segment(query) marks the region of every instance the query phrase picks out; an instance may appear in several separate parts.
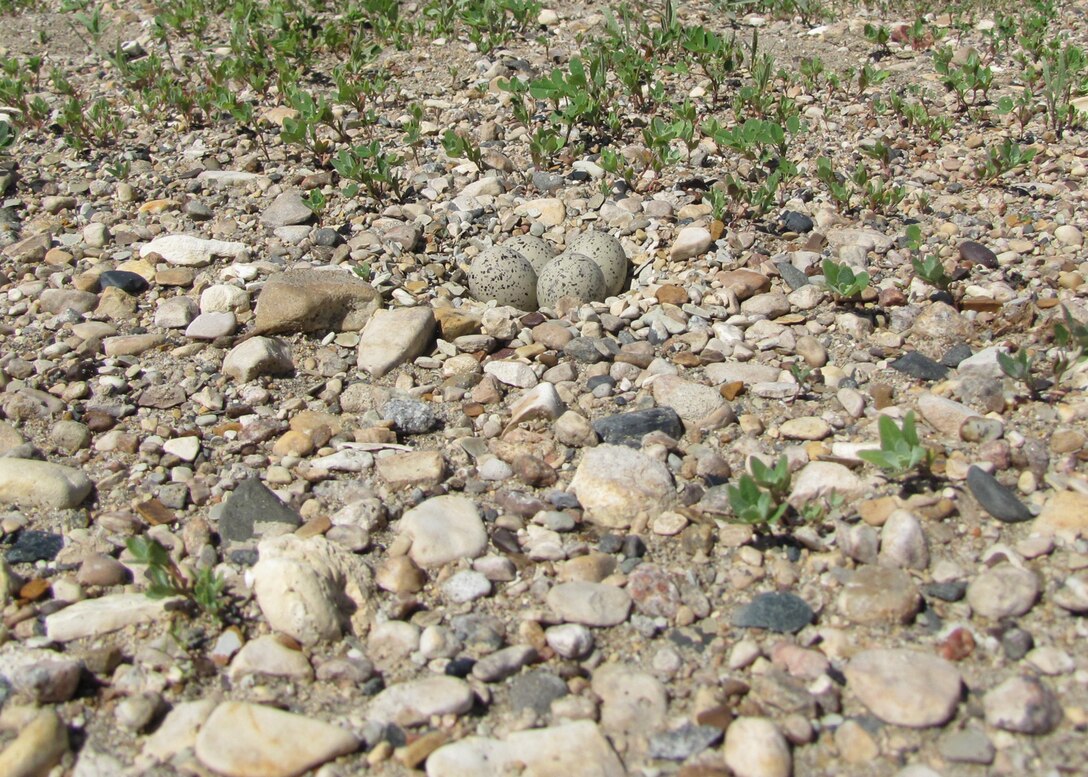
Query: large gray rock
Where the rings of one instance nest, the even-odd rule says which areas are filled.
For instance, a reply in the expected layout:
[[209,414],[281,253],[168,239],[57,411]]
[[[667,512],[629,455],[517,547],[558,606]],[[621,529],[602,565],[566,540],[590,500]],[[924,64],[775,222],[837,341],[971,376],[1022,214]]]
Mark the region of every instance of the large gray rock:
[[381,295],[373,286],[349,272],[308,269],[296,269],[272,276],[263,287],[257,301],[255,313],[255,333],[260,334],[292,332],[337,331],[359,331],[381,306]]

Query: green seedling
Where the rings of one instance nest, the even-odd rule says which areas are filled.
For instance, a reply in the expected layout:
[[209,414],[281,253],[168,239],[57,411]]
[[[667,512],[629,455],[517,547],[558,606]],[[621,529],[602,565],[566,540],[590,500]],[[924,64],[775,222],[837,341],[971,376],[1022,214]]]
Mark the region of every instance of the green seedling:
[[126,547],[137,562],[146,565],[145,577],[148,581],[146,594],[149,598],[158,599],[180,596],[195,604],[200,610],[218,620],[225,605],[223,594],[226,581],[211,568],[203,568],[197,571],[195,578],[191,583],[184,576],[171,558],[167,549],[159,541],[145,537],[135,537],[127,540]]
[[1025,348],[1021,348],[1014,356],[1003,352],[997,352],[997,360],[1000,368],[1005,375],[1014,381],[1025,386],[1034,398],[1037,394],[1036,379],[1035,375],[1036,367],[1034,361]]
[[937,256],[929,255],[923,259],[916,257],[912,258],[912,266],[916,275],[926,282],[942,291],[947,291],[951,283],[951,279],[945,270],[944,265]]
[[753,456],[749,460],[749,464],[753,478],[757,485],[768,490],[772,497],[777,501],[781,501],[788,495],[791,479],[788,463],[788,459],[784,456],[780,456],[773,467],[769,467],[758,457]]
[[361,183],[375,199],[382,200],[390,193],[399,201],[403,196],[404,181],[396,169],[404,162],[399,156],[388,154],[382,150],[377,140],[370,143],[357,145],[352,148],[341,150],[332,160],[332,166],[343,179],[353,182],[344,188],[343,194],[348,197],[354,197],[358,192]]
[[864,271],[856,273],[847,265],[836,262],[830,259],[825,259],[822,264],[823,273],[827,287],[833,292],[840,301],[849,301],[859,299],[862,293],[869,285],[870,275]]
[[1010,138],[1004,141],[998,148],[988,148],[986,156],[979,169],[979,176],[984,180],[992,182],[1003,175],[1033,160],[1037,153],[1036,149],[1029,147],[1025,148]]
[[0,119],[0,153],[6,153],[15,143],[17,136],[16,131],[8,121]]
[[304,205],[306,205],[315,216],[320,217],[326,208],[327,200],[323,192],[319,188],[314,188],[301,198]]
[[1064,323],[1054,322],[1054,341],[1059,350],[1055,357],[1053,368],[1055,386],[1059,384],[1068,371],[1078,364],[1088,360],[1088,326],[1073,319],[1067,308],[1063,304],[1062,308]]
[[478,145],[465,136],[453,130],[447,130],[444,134],[442,142],[443,148],[448,156],[452,158],[467,159],[479,167],[482,163],[482,153]]
[[885,25],[874,25],[870,23],[866,23],[864,29],[864,34],[867,40],[878,46],[878,53],[881,58],[890,55],[890,49],[888,45],[891,35],[890,31]]
[[874,451],[860,451],[858,454],[861,459],[883,470],[892,477],[901,477],[921,467],[928,470],[932,460],[933,452],[920,444],[916,428],[916,420],[912,410],[905,415],[901,427],[896,425],[892,418],[886,415],[881,415],[878,421],[878,426],[881,448]]
[[727,490],[730,504],[738,520],[744,523],[760,526],[771,526],[778,522],[788,509],[788,504],[777,504],[771,493],[761,489],[755,480],[749,475],[741,475],[736,486],[730,485]]

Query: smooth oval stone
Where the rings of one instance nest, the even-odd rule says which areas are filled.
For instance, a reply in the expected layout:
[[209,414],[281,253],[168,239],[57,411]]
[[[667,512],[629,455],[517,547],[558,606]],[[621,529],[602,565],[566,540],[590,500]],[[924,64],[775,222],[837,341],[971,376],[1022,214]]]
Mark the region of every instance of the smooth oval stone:
[[998,482],[995,478],[976,466],[971,466],[967,474],[967,484],[972,494],[987,513],[1000,521],[1007,523],[1016,523],[1031,520],[1033,516],[1026,506],[1018,499],[1012,490]]
[[977,242],[968,240],[963,242],[958,246],[959,254],[963,260],[989,268],[996,268],[998,265],[998,260],[996,254],[990,249]]
[[810,606],[801,598],[793,594],[782,592],[769,592],[757,595],[752,601],[735,612],[733,618],[733,625],[746,628],[761,628],[780,633],[795,633],[813,621],[814,614]]
[[149,284],[145,278],[134,272],[119,270],[104,271],[99,276],[99,283],[102,288],[115,287],[130,294],[137,294],[147,289]]

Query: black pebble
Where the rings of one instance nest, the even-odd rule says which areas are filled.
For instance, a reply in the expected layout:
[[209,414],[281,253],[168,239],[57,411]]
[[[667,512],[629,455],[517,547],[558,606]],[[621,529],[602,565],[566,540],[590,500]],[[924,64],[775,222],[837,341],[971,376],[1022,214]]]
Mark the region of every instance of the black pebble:
[[1004,523],[1017,523],[1031,520],[1033,516],[1026,506],[1018,499],[1013,491],[996,480],[993,476],[976,466],[971,466],[967,474],[967,484],[972,494],[987,513]]
[[809,605],[802,599],[794,594],[783,592],[769,592],[757,595],[750,603],[739,608],[734,614],[732,621],[734,626],[745,628],[761,628],[780,633],[795,633],[814,620],[814,613]]
[[40,561],[52,561],[64,546],[63,536],[54,533],[30,530],[21,530],[14,543],[8,550],[6,554],[7,561],[11,563],[34,563]]
[[928,381],[941,380],[947,375],[950,369],[916,351],[912,351],[890,363],[891,368],[915,378]]
[[116,287],[129,294],[139,294],[148,288],[148,281],[137,273],[118,270],[103,271],[98,277],[101,288]]

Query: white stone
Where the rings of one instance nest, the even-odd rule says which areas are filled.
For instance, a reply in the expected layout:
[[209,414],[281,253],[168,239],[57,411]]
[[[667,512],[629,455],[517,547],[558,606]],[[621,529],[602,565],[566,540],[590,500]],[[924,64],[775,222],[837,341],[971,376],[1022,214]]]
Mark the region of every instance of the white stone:
[[601,699],[601,726],[607,733],[628,736],[649,735],[664,726],[667,708],[667,693],[664,684],[651,674],[640,671],[633,665],[611,663],[598,668],[593,672],[592,689]]
[[585,452],[569,488],[578,496],[590,521],[608,528],[628,528],[642,512],[649,518],[671,509],[676,503],[675,489],[671,475],[665,465],[641,452],[624,446],[600,445]]
[[632,604],[630,596],[625,589],[609,584],[584,581],[575,581],[556,585],[547,594],[547,604],[559,617],[568,622],[598,627],[614,626],[626,620]]
[[501,740],[472,736],[439,748],[428,757],[426,768],[428,777],[481,777],[485,775],[522,774],[526,777],[625,777],[627,771],[607,740],[593,721],[578,721],[557,726],[513,733]]
[[205,766],[230,777],[294,777],[337,757],[358,750],[359,742],[351,732],[325,722],[262,705],[227,701],[217,706],[200,730],[195,743],[196,758]]
[[435,327],[434,315],[430,307],[413,307],[391,310],[378,310],[371,316],[362,332],[357,355],[357,366],[376,378],[381,377],[399,365],[420,355],[432,338]]
[[148,736],[144,743],[142,757],[153,762],[165,762],[182,750],[194,747],[199,729],[215,708],[217,703],[209,698],[195,701],[179,703],[169,712],[154,733]]
[[163,452],[176,456],[184,461],[191,462],[196,458],[200,451],[201,445],[200,438],[193,436],[184,436],[186,437],[173,438],[164,442],[163,447]]
[[658,405],[672,408],[683,420],[695,422],[703,419],[726,404],[725,400],[716,388],[672,375],[661,375],[652,381],[652,390],[654,398]]
[[231,662],[229,672],[232,682],[236,682],[241,678],[248,675],[262,675],[307,681],[313,679],[313,670],[305,655],[299,650],[290,648],[274,635],[263,635],[248,642],[240,649]]
[[231,284],[216,284],[207,288],[201,293],[199,306],[201,313],[218,312],[238,312],[249,308],[249,294],[243,289]]
[[130,625],[149,623],[162,618],[168,600],[153,600],[141,593],[126,593],[106,596],[95,599],[81,600],[45,617],[46,633],[50,640],[57,642],[66,642],[87,637],[95,637],[118,630]]
[[674,261],[681,261],[699,256],[707,251],[713,241],[712,235],[706,228],[693,226],[682,229],[676,237],[670,252],[670,258]]
[[725,763],[737,777],[788,777],[792,772],[792,758],[787,741],[776,725],[768,718],[742,717],[732,722],[726,732],[726,738],[723,750]]
[[411,559],[422,568],[437,567],[452,561],[475,558],[482,554],[486,548],[488,540],[487,534],[475,504],[465,497],[453,495],[442,495],[427,500],[406,512],[398,523],[398,531],[410,537],[412,542],[409,552]]
[[484,372],[492,376],[501,383],[519,388],[532,388],[537,385],[538,380],[534,371],[530,365],[519,361],[507,360],[495,360],[487,363],[484,367]]
[[277,338],[261,337],[253,337],[232,348],[224,360],[222,370],[224,374],[241,382],[248,382],[262,375],[287,375],[293,370],[293,364],[290,347],[287,343]]
[[372,721],[395,724],[407,727],[427,722],[431,717],[451,714],[458,715],[470,711],[474,702],[474,694],[468,683],[461,679],[447,676],[435,676],[397,684],[387,688],[374,697],[367,711],[367,717]]
[[209,264],[215,256],[225,257],[235,259],[241,256],[247,249],[244,243],[205,239],[188,235],[179,234],[159,237],[144,245],[140,250],[140,256],[145,257],[152,253],[156,253],[163,257],[169,264],[189,266],[203,266]]
[[962,681],[959,671],[951,662],[930,654],[906,649],[875,649],[857,653],[846,667],[847,686],[875,716],[890,724],[914,728],[922,728],[943,725],[952,717],[960,700]]
[[0,503],[12,503],[41,506],[58,509],[77,508],[91,491],[92,481],[81,471],[71,467],[37,460],[14,458],[0,458]]

